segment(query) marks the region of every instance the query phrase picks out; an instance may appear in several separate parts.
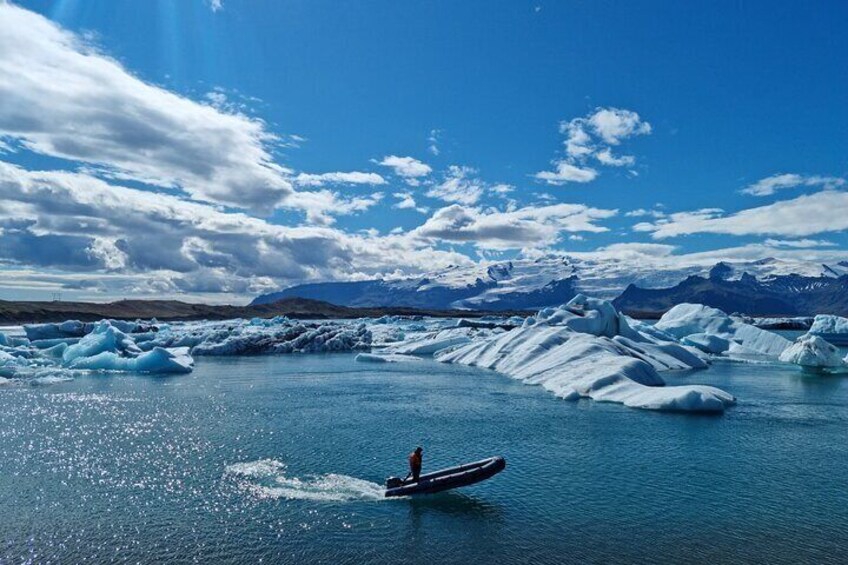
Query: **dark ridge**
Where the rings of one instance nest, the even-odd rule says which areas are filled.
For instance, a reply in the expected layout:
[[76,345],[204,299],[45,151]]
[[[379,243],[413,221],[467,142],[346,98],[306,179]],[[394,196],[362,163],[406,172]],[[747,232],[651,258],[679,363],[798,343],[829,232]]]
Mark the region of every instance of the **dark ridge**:
[[[128,320],[156,318],[163,321],[219,320],[237,318],[270,318],[276,316],[286,316],[291,318],[328,319],[371,317],[379,317],[385,315],[476,318],[491,314],[492,312],[402,307],[376,307],[358,308],[339,306],[323,301],[298,298],[286,298],[275,302],[243,306],[195,304],[170,300],[124,300],[108,303],[70,302],[0,301],[0,324],[15,324],[57,322],[73,319],[84,321],[94,321],[106,318]],[[529,316],[531,312],[517,310],[498,312],[506,316]]]
[[729,313],[736,312],[758,317],[786,317],[809,316],[820,314],[848,315],[848,275],[836,278],[795,275],[781,275],[760,281],[746,273],[738,280],[724,280],[722,271],[714,269],[709,278],[690,276],[673,287],[658,289],[644,289],[631,284],[613,303],[619,311],[642,318],[657,318],[674,306],[681,303],[698,303],[717,308]]

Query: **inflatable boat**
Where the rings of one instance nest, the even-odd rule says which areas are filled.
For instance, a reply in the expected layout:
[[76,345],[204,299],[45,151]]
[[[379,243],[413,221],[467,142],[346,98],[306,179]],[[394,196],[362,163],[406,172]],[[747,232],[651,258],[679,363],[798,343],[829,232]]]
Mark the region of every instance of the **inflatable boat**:
[[394,477],[387,479],[385,497],[395,497],[422,494],[431,494],[476,483],[488,479],[503,470],[506,464],[503,457],[498,456],[471,463],[438,471],[420,476],[417,482],[411,480],[407,481]]

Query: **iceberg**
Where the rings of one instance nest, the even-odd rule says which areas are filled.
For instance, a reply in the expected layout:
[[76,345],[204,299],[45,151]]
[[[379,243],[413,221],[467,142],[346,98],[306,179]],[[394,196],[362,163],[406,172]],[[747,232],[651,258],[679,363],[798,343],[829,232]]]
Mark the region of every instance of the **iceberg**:
[[529,384],[540,385],[563,399],[574,400],[584,397],[644,409],[695,412],[720,412],[736,402],[732,395],[715,387],[700,385],[666,386],[658,371],[702,368],[706,366],[703,359],[682,345],[640,333],[629,325],[626,318],[618,313],[609,302],[579,295],[563,307],[542,309],[536,316],[527,319],[522,327],[495,335],[479,336],[470,342],[436,352],[437,361],[476,366],[491,369]]
[[374,363],[397,363],[414,361],[412,362],[419,362],[423,359],[419,357],[408,355],[392,353],[383,353],[379,354],[371,353],[359,353],[355,358],[355,362]]
[[342,352],[369,349],[371,345],[371,335],[365,324],[349,325],[339,323],[313,324],[286,321],[278,325],[260,328],[239,326],[226,333],[214,332],[206,337],[191,349],[193,355],[223,355],[276,354],[315,352]]
[[816,334],[848,334],[848,318],[832,315],[816,315],[809,330],[809,333]]
[[128,358],[111,351],[104,351],[92,356],[74,358],[68,365],[70,369],[134,372],[156,374],[181,373],[191,373],[195,363],[186,348],[166,349],[157,347],[149,351],[143,353],[136,357]]
[[141,350],[132,339],[123,332],[116,328],[108,321],[102,321],[95,326],[92,332],[88,334],[75,344],[68,346],[62,354],[62,359],[65,364],[69,364],[79,358],[93,357],[104,352],[112,352],[134,357],[140,354]]
[[[661,317],[654,327],[680,340],[693,336],[689,341],[697,347],[702,346],[713,349],[710,353],[732,353],[741,351],[732,344],[740,345],[742,350],[753,354],[777,357],[792,343],[779,335],[735,319],[718,309],[698,304],[683,303],[673,307]],[[722,351],[715,351],[723,343],[703,336],[717,336],[727,341],[728,347]]]
[[432,355],[442,350],[469,343],[472,341],[472,335],[475,335],[481,331],[473,328],[462,327],[460,328],[450,328],[431,332],[427,332],[421,335],[414,336],[399,344],[390,347],[391,352],[409,355]]
[[845,363],[838,348],[819,336],[807,333],[801,336],[779,356],[780,361],[798,365],[806,369],[830,369],[843,367]]

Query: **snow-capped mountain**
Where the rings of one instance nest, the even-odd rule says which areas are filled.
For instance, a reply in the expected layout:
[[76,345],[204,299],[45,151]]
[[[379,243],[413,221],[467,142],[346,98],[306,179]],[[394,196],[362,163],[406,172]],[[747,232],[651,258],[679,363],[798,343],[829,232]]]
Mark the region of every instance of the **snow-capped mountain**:
[[[304,284],[257,297],[252,304],[270,303],[283,298],[299,297],[322,300],[345,306],[405,306],[436,309],[454,308],[492,310],[533,309],[565,303],[578,293],[606,299],[614,299],[622,309],[634,311],[664,311],[679,302],[698,302],[732,311],[746,311],[742,306],[750,305],[748,314],[804,314],[798,296],[809,294],[821,297],[848,284],[848,260],[830,265],[770,258],[755,261],[681,265],[668,258],[644,259],[623,258],[619,259],[554,255],[539,258],[487,263],[470,266],[455,266],[417,278]],[[797,305],[796,310],[785,310],[792,303]]]

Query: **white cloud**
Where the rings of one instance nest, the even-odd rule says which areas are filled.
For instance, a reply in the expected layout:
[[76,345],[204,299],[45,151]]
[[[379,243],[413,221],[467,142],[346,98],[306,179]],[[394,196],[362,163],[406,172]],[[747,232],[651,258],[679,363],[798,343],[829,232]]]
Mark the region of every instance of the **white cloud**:
[[618,157],[612,154],[612,149],[608,147],[598,151],[595,155],[596,159],[603,165],[619,167],[626,166],[633,166],[635,163],[635,157],[630,155],[625,155]]
[[549,206],[530,206],[504,212],[490,209],[486,210],[455,204],[438,210],[421,226],[410,232],[415,236],[450,242],[471,242],[481,248],[492,249],[516,249],[548,246],[560,240],[561,233],[594,232],[605,232],[607,228],[597,225],[597,221],[613,217],[618,211],[592,208],[578,204],[557,204]]
[[410,192],[397,192],[392,195],[399,200],[393,206],[393,208],[400,209],[413,209],[421,213],[426,213],[430,210],[426,207],[418,206],[413,194]]
[[320,225],[332,225],[335,221],[335,216],[349,215],[365,211],[379,203],[383,198],[383,193],[377,192],[364,196],[344,197],[335,192],[327,190],[317,191],[299,191],[295,193],[284,203],[284,207],[301,210],[306,214],[307,222]]
[[789,248],[799,248],[797,249],[824,247],[833,247],[837,245],[833,242],[825,240],[804,239],[794,240],[781,240],[768,238],[762,243],[768,247]]
[[179,187],[198,199],[231,205],[270,210],[292,192],[287,169],[275,163],[270,150],[276,139],[261,120],[238,114],[226,113],[206,104],[198,103],[145,82],[128,72],[120,63],[98,52],[91,44],[37,14],[9,4],[0,4],[0,115],[0,134],[20,141],[27,148],[38,153],[86,163],[127,178],[166,187]]
[[649,232],[657,239],[700,233],[708,233],[738,235],[769,235],[789,237],[800,237],[829,232],[848,230],[848,193],[828,190],[817,193],[758,207],[743,210],[726,216],[721,209],[708,209],[670,214],[667,218],[651,223],[644,223],[635,225],[633,230]]
[[648,216],[659,219],[660,218],[665,218],[667,214],[661,210],[653,209],[647,209],[641,208],[626,212],[628,213],[623,214],[627,217],[646,217]]
[[223,0],[208,0],[209,5],[211,9],[213,12],[217,12],[223,9]]
[[[651,134],[651,125],[641,119],[638,113],[628,110],[613,108],[596,108],[595,111],[585,116],[562,122],[559,131],[566,136],[564,158],[553,161],[555,171],[542,171],[534,175],[536,179],[554,185],[560,185],[570,182],[584,183],[593,181],[599,174],[597,170],[587,165],[592,158],[602,166],[621,167],[632,167],[637,159],[631,155],[618,156],[613,153],[611,146],[617,146],[624,140],[634,136]],[[632,176],[636,176],[636,172],[631,170]]]
[[499,183],[491,186],[488,189],[489,192],[503,197],[515,191],[515,187],[511,185],[503,183]]
[[378,164],[392,168],[395,174],[403,178],[410,184],[417,185],[420,178],[428,175],[432,172],[432,168],[428,165],[410,156],[403,157],[394,155],[390,155],[383,158]]
[[432,155],[436,156],[440,155],[440,149],[438,145],[441,132],[441,130],[436,129],[432,129],[428,137],[428,150]]
[[535,178],[543,181],[551,185],[561,185],[570,182],[584,183],[593,181],[598,175],[597,170],[588,167],[582,168],[564,161],[561,161],[556,164],[556,169],[554,172],[546,171],[539,172],[535,174]]
[[320,187],[329,184],[353,184],[384,185],[387,181],[380,175],[376,173],[353,171],[355,172],[333,172],[318,174],[299,173],[294,179],[295,183],[300,186],[313,187]]
[[[292,227],[277,225],[242,213],[228,212],[211,205],[188,201],[172,195],[114,185],[85,174],[55,171],[30,171],[0,161],[0,268],[49,269],[55,275],[49,284],[80,285],[80,273],[95,272],[111,294],[160,289],[181,293],[215,292],[244,295],[260,288],[310,280],[348,280],[357,278],[408,275],[473,261],[459,253],[433,249],[418,239],[401,233],[382,237],[371,234],[349,234],[332,228],[312,226]],[[347,214],[370,207],[376,197],[345,200],[323,193],[296,193],[317,195],[316,211],[331,204],[336,215],[342,207]],[[31,273],[24,278],[29,281],[41,280],[46,274]],[[8,289],[8,280],[0,284]]]
[[806,176],[795,174],[776,174],[758,181],[742,189],[741,193],[757,196],[766,196],[774,194],[778,190],[792,188],[800,186],[811,187],[821,187],[827,189],[833,189],[846,185],[846,180],[838,177]]
[[641,119],[638,113],[626,109],[610,108],[598,108],[587,120],[594,132],[610,145],[618,145],[622,140],[632,136],[650,134],[652,130],[651,125]]
[[427,197],[436,198],[448,202],[452,202],[469,205],[477,203],[487,187],[484,182],[474,176],[477,171],[470,167],[453,165],[449,167],[442,182],[431,187],[426,193]]

